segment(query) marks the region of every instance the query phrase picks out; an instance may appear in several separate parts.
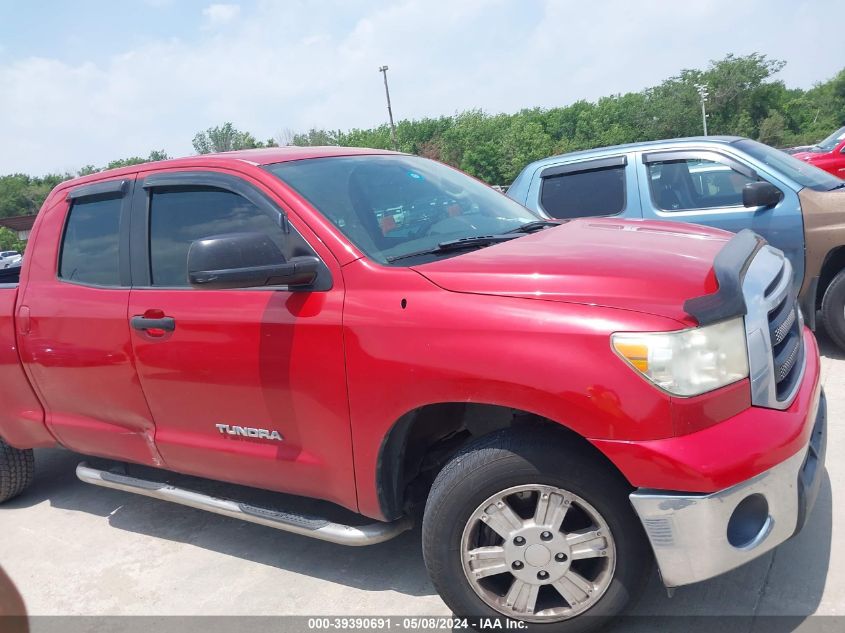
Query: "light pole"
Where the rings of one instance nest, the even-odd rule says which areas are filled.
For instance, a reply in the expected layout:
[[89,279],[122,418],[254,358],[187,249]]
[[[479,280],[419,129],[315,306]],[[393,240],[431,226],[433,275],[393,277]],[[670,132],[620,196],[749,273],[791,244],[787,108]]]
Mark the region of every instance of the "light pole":
[[398,152],[398,144],[396,134],[395,126],[393,118],[390,97],[387,78],[388,65],[384,65],[379,67],[379,72],[383,73],[385,89],[391,132],[391,138],[394,150]]
[[704,84],[695,84],[695,87],[699,93],[700,99],[702,117],[703,131],[704,136],[708,136],[707,127],[707,123],[705,105],[706,100],[708,96],[708,87]]

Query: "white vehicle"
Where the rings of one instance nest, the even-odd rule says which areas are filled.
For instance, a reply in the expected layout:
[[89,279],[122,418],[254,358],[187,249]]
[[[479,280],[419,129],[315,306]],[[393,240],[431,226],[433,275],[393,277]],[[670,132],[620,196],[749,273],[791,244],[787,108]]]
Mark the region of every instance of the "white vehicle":
[[0,253],[0,268],[4,269],[13,267],[20,266],[22,261],[22,255],[16,251],[5,251]]

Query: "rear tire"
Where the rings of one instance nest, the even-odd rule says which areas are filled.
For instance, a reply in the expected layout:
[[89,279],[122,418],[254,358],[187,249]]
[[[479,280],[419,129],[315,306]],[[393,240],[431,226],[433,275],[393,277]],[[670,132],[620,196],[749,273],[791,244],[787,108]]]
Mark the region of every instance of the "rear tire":
[[841,350],[845,350],[845,269],[836,275],[827,288],[822,300],[821,315],[825,330],[833,341]]
[[422,543],[425,562],[435,588],[457,617],[466,617],[477,629],[482,618],[524,621],[534,631],[575,633],[601,626],[635,602],[646,586],[654,559],[642,527],[628,499],[631,488],[624,479],[595,456],[568,446],[557,430],[541,427],[502,430],[471,443],[451,459],[438,475],[429,494],[422,526]]
[[18,449],[10,446],[0,439],[0,504],[21,494],[32,482],[34,474],[34,452],[30,449]]

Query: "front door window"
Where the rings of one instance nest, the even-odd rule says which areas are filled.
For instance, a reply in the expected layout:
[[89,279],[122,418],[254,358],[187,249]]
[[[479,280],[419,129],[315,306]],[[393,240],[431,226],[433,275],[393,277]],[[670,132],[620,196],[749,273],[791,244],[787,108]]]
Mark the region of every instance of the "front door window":
[[654,161],[647,163],[647,170],[652,197],[655,206],[664,211],[683,211],[701,209],[712,209],[742,206],[742,192],[745,185],[756,180],[737,171],[730,166],[716,161],[696,158],[677,160]]

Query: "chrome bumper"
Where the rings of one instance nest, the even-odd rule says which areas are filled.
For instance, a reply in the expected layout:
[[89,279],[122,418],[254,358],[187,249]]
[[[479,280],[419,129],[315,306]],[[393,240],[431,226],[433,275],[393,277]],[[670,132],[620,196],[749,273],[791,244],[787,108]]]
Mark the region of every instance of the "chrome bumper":
[[715,577],[762,555],[787,540],[801,529],[816,497],[823,469],[826,440],[826,401],[822,392],[816,412],[814,426],[809,445],[775,467],[749,480],[712,494],[683,494],[641,489],[631,494],[630,498],[651,543],[664,584],[668,587],[682,586]]

